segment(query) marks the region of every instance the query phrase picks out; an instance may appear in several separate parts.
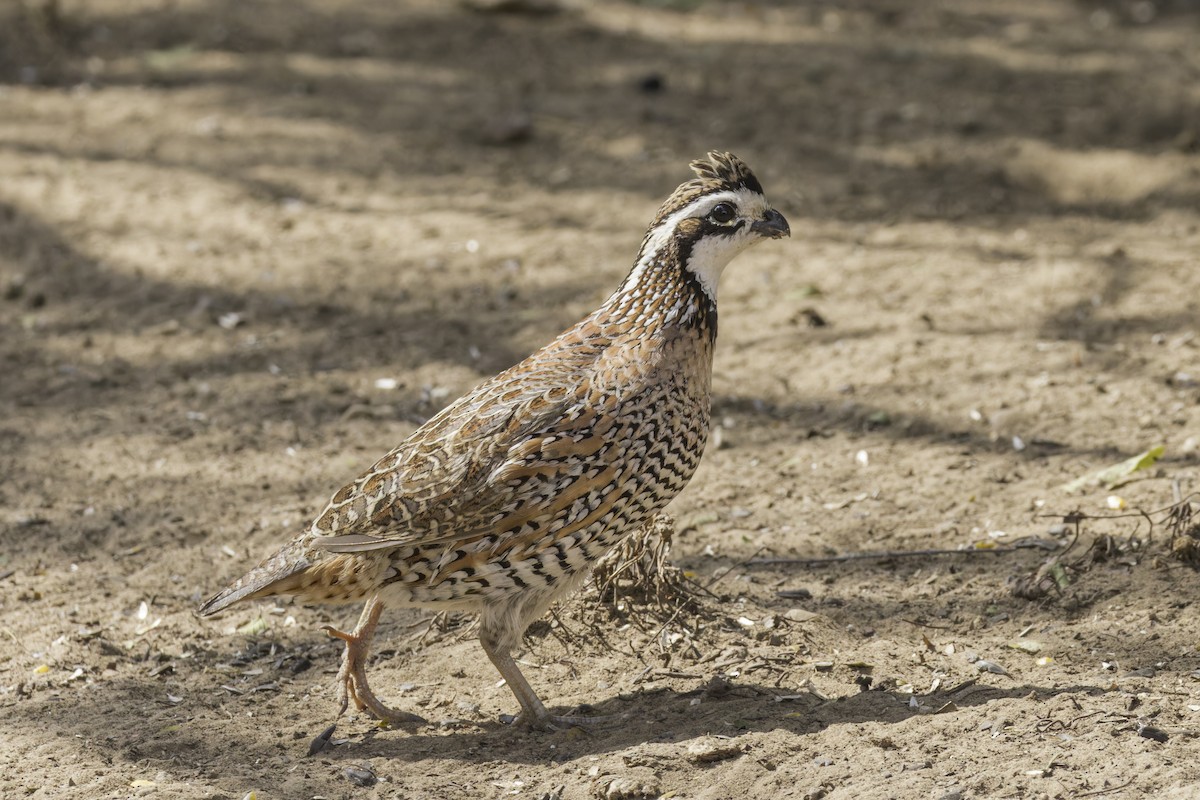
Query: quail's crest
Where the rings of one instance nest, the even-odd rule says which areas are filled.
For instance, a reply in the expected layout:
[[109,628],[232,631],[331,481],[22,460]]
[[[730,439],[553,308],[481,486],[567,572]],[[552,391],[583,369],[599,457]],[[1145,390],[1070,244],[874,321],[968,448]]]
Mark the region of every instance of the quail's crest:
[[730,153],[714,152],[708,153],[708,160],[693,160],[689,166],[700,179],[719,182],[726,188],[743,188],[762,195],[763,191],[761,184],[747,165],[736,156]]

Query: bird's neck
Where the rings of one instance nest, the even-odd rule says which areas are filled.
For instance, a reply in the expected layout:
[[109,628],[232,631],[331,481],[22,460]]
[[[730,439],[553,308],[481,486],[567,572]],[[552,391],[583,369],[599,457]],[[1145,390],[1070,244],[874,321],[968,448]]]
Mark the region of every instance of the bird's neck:
[[608,299],[597,313],[601,319],[632,336],[637,336],[670,330],[696,332],[711,345],[717,335],[717,310],[715,298],[696,275],[682,265],[672,247],[667,252],[647,254],[641,257],[619,287]]

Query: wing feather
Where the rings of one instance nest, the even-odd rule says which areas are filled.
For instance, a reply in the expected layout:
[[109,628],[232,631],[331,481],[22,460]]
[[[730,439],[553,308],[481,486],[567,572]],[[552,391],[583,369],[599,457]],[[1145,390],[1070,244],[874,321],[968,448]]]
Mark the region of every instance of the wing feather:
[[432,545],[470,540],[556,512],[587,492],[590,481],[580,473],[580,460],[595,458],[606,445],[604,411],[616,398],[597,398],[589,389],[589,368],[595,356],[576,366],[574,386],[564,386],[562,363],[545,370],[536,362],[509,371],[484,384],[437,415],[362,476],[338,492],[310,529],[310,546],[333,553],[360,552],[415,544]]

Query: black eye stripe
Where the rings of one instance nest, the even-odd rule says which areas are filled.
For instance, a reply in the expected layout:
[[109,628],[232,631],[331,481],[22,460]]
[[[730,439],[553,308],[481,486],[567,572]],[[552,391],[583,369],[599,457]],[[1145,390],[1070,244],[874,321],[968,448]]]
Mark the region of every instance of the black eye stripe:
[[697,238],[701,238],[711,236],[732,236],[745,226],[745,220],[739,220],[735,223],[731,224],[724,224],[716,223],[706,219],[698,232]]

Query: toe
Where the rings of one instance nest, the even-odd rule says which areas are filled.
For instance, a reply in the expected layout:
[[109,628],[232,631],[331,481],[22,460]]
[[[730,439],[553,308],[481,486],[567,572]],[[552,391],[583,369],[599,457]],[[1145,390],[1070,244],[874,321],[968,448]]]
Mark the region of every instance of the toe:
[[357,641],[353,634],[350,634],[337,629],[330,625],[323,625],[320,629],[332,638],[338,639],[348,644],[356,643]]
[[549,714],[535,715],[523,711],[517,715],[501,715],[500,720],[502,724],[548,732],[567,730],[574,728],[588,729],[620,722],[627,719],[627,715],[577,716],[570,715],[564,716],[558,716]]

